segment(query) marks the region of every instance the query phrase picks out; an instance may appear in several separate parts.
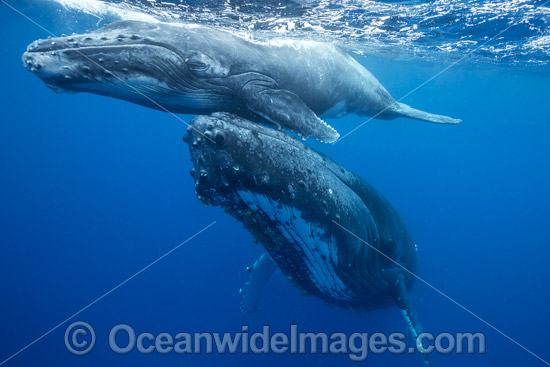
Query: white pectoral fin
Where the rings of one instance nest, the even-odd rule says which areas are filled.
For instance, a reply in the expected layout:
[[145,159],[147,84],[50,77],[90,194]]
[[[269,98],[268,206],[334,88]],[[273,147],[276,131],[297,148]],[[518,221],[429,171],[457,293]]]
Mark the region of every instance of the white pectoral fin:
[[276,264],[268,253],[264,252],[255,262],[252,267],[248,268],[249,276],[248,280],[240,291],[242,297],[241,302],[241,310],[245,313],[255,313],[258,309],[257,305],[260,297],[265,285],[269,280],[272,275],[277,268]]
[[248,73],[249,80],[244,84],[240,91],[242,97],[248,109],[252,112],[264,118],[278,127],[289,130],[296,133],[303,138],[313,137],[323,142],[331,143],[336,141],[339,137],[338,132],[321,119],[293,92],[283,89],[279,89],[273,80],[259,74],[255,75],[249,75],[257,73]]
[[[403,274],[398,274],[392,286],[392,294],[394,301],[398,308],[400,308],[408,327],[411,337],[415,343],[418,350],[428,347],[422,343],[424,341],[419,336],[424,332],[415,310],[410,302],[409,295]],[[430,361],[429,354],[422,354],[425,366],[430,366]]]
[[345,101],[341,101],[335,104],[329,109],[321,115],[324,118],[339,118],[344,117],[347,113],[346,107],[346,103]]

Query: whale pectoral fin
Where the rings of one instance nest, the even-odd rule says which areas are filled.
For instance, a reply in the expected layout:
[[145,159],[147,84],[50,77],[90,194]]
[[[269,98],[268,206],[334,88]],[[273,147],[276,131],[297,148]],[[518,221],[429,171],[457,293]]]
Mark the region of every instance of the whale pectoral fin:
[[268,281],[277,267],[270,255],[266,252],[264,252],[253,265],[247,269],[249,273],[249,278],[240,292],[242,296],[241,303],[241,311],[245,313],[255,313],[258,309],[257,305],[262,292],[265,285]]
[[[422,344],[422,340],[417,337],[423,333],[423,329],[415,311],[409,300],[409,293],[406,284],[404,275],[402,273],[397,276],[394,284],[392,286],[392,296],[396,305],[400,308],[408,327],[410,334],[416,345],[416,348],[419,352],[428,346]],[[422,354],[426,366],[430,366],[429,354]]]
[[[419,335],[423,333],[422,327],[416,316],[416,312],[411,308],[413,307],[409,305],[406,309],[401,310],[407,323],[411,336],[414,341],[416,345],[416,349],[419,351],[426,349],[427,345],[422,344],[423,340],[418,338]],[[424,365],[428,367],[431,365],[430,361],[429,354],[425,353],[421,353],[424,359]]]
[[338,132],[327,124],[321,119],[295,94],[287,90],[277,88],[274,82],[270,79],[266,80],[264,77],[247,82],[241,90],[241,95],[248,109],[252,112],[264,118],[278,127],[283,129],[287,129],[296,133],[303,138],[313,137],[323,142],[331,143],[336,141],[339,137]]

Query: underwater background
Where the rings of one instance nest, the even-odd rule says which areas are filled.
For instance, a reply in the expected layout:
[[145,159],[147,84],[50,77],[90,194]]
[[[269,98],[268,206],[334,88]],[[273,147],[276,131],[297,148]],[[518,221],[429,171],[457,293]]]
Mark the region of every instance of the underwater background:
[[[114,324],[127,323],[138,332],[238,332],[244,324],[254,332],[269,324],[272,331],[287,332],[291,323],[304,332],[407,332],[405,323],[397,307],[359,315],[304,296],[279,273],[275,273],[261,297],[259,313],[241,314],[239,290],[249,277],[246,270],[263,251],[241,225],[218,208],[205,208],[195,197],[188,146],[181,141],[187,126],[168,114],[121,101],[89,94],[55,94],[21,65],[21,56],[30,42],[49,34],[2,3],[0,7],[1,43],[0,216],[0,363],[212,222],[216,224],[3,364],[7,366],[112,365],[137,366],[166,365],[189,366],[335,366],[421,366],[420,355],[370,355],[365,362],[352,362],[347,355],[239,354],[162,355],[157,353],[117,355],[108,348],[107,335]],[[459,126],[447,126],[402,119],[391,121],[372,120],[333,146],[307,140],[307,144],[368,181],[392,202],[407,224],[418,245],[418,275],[546,360],[550,359],[549,225],[550,189],[550,41],[548,4],[542,1],[390,2],[293,2],[282,8],[279,2],[251,3],[232,8],[225,2],[189,1],[183,5],[113,2],[110,12],[93,1],[11,1],[12,5],[55,34],[81,32],[123,17],[160,17],[198,22],[257,33],[259,37],[283,36],[339,42],[398,99],[454,63],[460,61],[402,101],[416,108],[463,119]],[[411,297],[426,332],[483,332],[486,336],[486,354],[432,355],[434,366],[543,366],[540,361],[427,286],[416,281]],[[97,345],[87,356],[76,356],[67,351],[63,341],[66,326],[80,319],[92,324],[97,335]],[[367,119],[355,116],[329,121],[343,136]]]

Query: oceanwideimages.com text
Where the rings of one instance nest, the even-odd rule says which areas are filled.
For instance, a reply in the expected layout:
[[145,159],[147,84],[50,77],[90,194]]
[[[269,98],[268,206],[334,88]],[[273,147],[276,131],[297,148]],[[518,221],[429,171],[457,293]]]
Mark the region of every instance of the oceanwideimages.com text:
[[[382,354],[386,353],[397,354],[418,352],[424,354],[438,353],[447,354],[456,353],[481,354],[485,353],[485,337],[483,333],[440,333],[435,335],[427,332],[420,334],[415,341],[403,333],[372,333],[360,332],[348,333],[336,332],[332,333],[300,331],[298,325],[292,324],[287,331],[272,331],[270,325],[263,326],[261,330],[253,331],[245,324],[238,332],[180,332],[174,333],[162,332],[156,333],[139,331],[127,324],[116,324],[104,338],[112,352],[119,354],[126,354],[134,352],[145,354],[157,353],[162,354],[238,354],[265,354],[269,353],[280,354],[347,354],[352,361],[365,361],[369,354]],[[70,324],[65,333],[65,343],[68,350],[77,355],[88,354],[96,345],[96,333],[90,324],[81,321]]]

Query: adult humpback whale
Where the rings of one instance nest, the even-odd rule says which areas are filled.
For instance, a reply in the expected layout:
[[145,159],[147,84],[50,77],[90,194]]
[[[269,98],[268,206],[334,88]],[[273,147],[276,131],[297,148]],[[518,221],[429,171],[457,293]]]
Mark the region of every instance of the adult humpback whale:
[[222,111],[233,112],[241,116],[270,123],[279,128],[296,132],[304,138],[311,137],[327,142],[334,142],[340,135],[318,117],[339,117],[349,113],[386,119],[393,119],[401,116],[438,123],[458,123],[460,120],[417,110],[395,101],[373,75],[347,54],[333,45],[307,41],[274,41],[267,43],[253,42],[227,32],[204,26],[130,21],[119,21],[87,34],[34,41],[23,55],[23,65],[39,76],[48,86],[57,91],[88,92],[114,97],[157,109],[165,109],[175,113],[201,114]]
[[[269,255],[263,255],[254,265],[242,305],[247,312],[256,310],[257,293],[275,268],[270,258],[289,280],[305,292],[316,296],[331,304],[358,311],[364,311],[396,305],[401,309],[415,338],[422,331],[410,304],[408,294],[413,282],[412,272],[416,263],[416,247],[403,221],[390,203],[365,181],[287,135],[227,113],[216,113],[209,116],[200,116],[193,119],[184,140],[189,144],[197,197],[205,204],[219,206],[242,223],[265,248]],[[358,237],[349,234],[341,228],[347,229]]]

